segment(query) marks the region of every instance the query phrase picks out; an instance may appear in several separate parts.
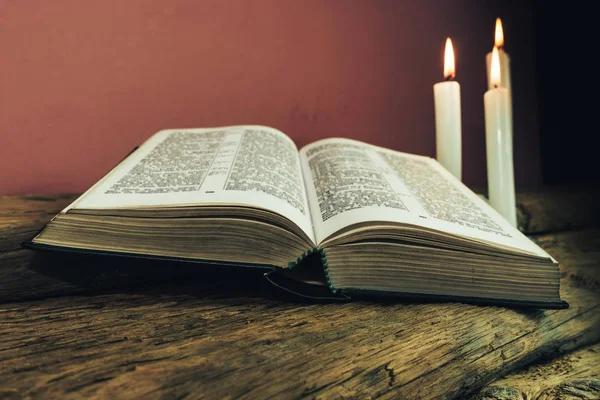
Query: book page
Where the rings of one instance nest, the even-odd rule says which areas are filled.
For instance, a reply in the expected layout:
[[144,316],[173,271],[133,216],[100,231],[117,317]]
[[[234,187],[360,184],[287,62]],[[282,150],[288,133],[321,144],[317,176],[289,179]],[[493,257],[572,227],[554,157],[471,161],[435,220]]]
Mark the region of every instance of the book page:
[[336,138],[317,141],[299,150],[316,238],[319,243],[338,230],[356,223],[377,221],[411,224],[519,249],[544,257],[550,257],[503,218],[485,202],[442,167],[437,161],[431,158],[398,152],[353,140]]
[[294,222],[314,241],[314,235],[296,146],[290,138],[277,130],[262,126],[234,126],[228,127],[201,129],[175,129],[159,131],[69,207],[85,209],[103,209],[162,206],[219,205],[236,205],[256,207],[279,213]]

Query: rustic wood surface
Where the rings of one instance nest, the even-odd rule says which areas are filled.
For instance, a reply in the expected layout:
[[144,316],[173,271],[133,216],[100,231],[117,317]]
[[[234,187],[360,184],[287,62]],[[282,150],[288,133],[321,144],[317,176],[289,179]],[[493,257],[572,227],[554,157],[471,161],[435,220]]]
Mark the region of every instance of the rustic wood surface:
[[[0,398],[80,398],[84,397],[135,398],[143,397],[158,398],[462,398],[476,393],[491,382],[542,359],[568,352],[600,341],[600,233],[589,220],[557,228],[555,224],[528,223],[539,231],[573,228],[589,228],[531,236],[562,264],[562,297],[572,305],[568,310],[537,311],[450,303],[435,304],[360,300],[349,303],[306,303],[277,291],[255,272],[244,270],[223,270],[145,260],[127,261],[103,257],[36,253],[19,248],[19,243],[35,232],[73,197],[25,198],[5,197],[0,200]],[[593,375],[581,372],[577,379],[595,379]]]
[[527,234],[533,234],[551,232],[558,232],[567,230],[587,228],[600,226],[600,212],[597,205],[600,194],[599,187],[555,187],[553,188],[546,188],[542,191],[533,189],[520,191],[517,195],[517,216],[519,230]]
[[496,381],[472,398],[472,400],[519,400],[584,399],[600,399],[600,343],[596,343],[552,360],[535,364],[523,370],[518,371]]
[[[527,234],[536,234],[594,227],[600,227],[600,210],[595,206],[600,195],[600,188],[595,186],[558,186],[550,187],[523,189],[519,190],[516,195],[518,229]],[[487,200],[487,188],[473,188],[473,190]]]

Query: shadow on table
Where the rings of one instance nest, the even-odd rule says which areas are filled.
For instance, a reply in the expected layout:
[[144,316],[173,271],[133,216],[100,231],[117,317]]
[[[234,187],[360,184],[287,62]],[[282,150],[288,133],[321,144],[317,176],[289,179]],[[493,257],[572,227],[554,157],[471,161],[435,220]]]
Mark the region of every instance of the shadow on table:
[[[294,286],[288,281],[284,286],[293,290],[287,290],[277,285],[282,281],[266,279],[265,274],[273,269],[265,267],[250,267],[208,264],[141,258],[41,251],[34,254],[28,268],[40,277],[44,277],[50,286],[54,285],[54,290],[44,296],[50,295],[126,293],[142,293],[150,295],[160,295],[164,294],[211,299],[244,298],[252,297],[304,304],[343,302],[348,301],[349,297],[332,297],[326,288],[311,297],[300,295],[306,293]],[[375,294],[352,295],[353,299],[382,305],[452,303],[457,303],[452,299],[433,299],[426,297],[392,297]],[[318,255],[306,258],[304,268],[314,273],[318,270],[324,280],[323,272]],[[514,308],[530,318],[536,320],[543,317],[544,311],[519,307]],[[45,291],[52,291],[52,287],[46,286]],[[463,303],[479,304],[475,301],[470,302]],[[39,292],[39,288],[31,293]],[[31,285],[37,284],[32,280]]]
[[[201,298],[258,297],[298,302],[326,302],[346,300],[330,296],[330,290],[322,286],[312,298],[276,286],[279,281],[268,280],[265,275],[274,270],[270,266],[247,266],[227,264],[218,264],[165,260],[152,258],[132,257],[49,251],[34,251],[26,267],[29,271],[27,281],[19,282],[23,293],[28,293],[30,298],[75,294],[121,293],[135,293],[185,295]],[[318,258],[307,257],[306,261],[307,267],[321,275],[315,278],[325,280]]]

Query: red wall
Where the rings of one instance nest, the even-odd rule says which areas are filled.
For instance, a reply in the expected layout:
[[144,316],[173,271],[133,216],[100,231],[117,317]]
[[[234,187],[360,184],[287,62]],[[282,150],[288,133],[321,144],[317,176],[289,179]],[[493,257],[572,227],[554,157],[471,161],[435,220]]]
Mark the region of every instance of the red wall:
[[486,179],[483,102],[482,97],[486,89],[485,56],[493,44],[494,21],[499,15],[504,21],[508,51],[512,58],[513,99],[515,110],[515,162],[517,185],[534,185],[540,182],[539,138],[532,46],[532,19],[530,2],[414,0],[335,0],[187,0],[19,1],[0,0],[0,194],[79,192],[90,186],[137,144],[159,129],[244,124],[265,124],[285,131],[301,146],[316,139],[332,136],[350,137],[402,151],[435,156],[435,140],[432,85],[442,78],[443,48],[446,36],[452,36],[457,58],[457,79],[461,84],[463,103],[463,176],[468,185],[484,185]]

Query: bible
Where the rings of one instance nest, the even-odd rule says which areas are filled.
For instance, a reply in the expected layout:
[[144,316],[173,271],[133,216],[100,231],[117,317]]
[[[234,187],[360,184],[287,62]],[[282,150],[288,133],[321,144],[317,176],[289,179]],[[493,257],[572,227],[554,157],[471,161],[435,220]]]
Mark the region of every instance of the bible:
[[[331,138],[315,141],[298,150],[292,139],[278,129],[257,125],[161,130],[153,135],[75,201],[57,215],[27,244],[29,248],[89,252],[113,255],[173,259],[182,261],[267,268],[267,277],[277,285],[300,293],[311,293],[310,288],[326,290],[334,299],[367,296],[397,296],[553,309],[569,307],[560,297],[560,275],[558,262],[498,214],[494,209],[430,157],[408,154],[349,139]],[[317,274],[305,259],[317,259]]]

